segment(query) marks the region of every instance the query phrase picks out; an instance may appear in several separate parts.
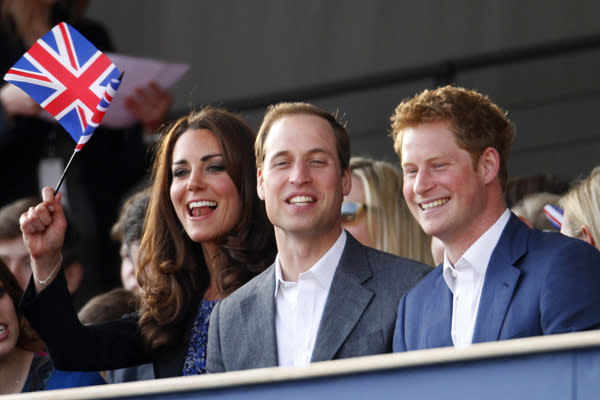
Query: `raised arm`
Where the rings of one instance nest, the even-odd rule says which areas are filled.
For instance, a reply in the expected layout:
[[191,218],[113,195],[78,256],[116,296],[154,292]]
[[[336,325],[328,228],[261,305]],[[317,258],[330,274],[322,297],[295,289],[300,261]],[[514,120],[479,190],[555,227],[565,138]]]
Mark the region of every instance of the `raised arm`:
[[62,263],[62,257],[61,253],[67,225],[61,202],[61,193],[54,197],[54,190],[46,186],[42,191],[42,202],[21,215],[20,220],[20,225],[26,247],[30,255],[34,281],[37,294],[45,289],[55,278]]

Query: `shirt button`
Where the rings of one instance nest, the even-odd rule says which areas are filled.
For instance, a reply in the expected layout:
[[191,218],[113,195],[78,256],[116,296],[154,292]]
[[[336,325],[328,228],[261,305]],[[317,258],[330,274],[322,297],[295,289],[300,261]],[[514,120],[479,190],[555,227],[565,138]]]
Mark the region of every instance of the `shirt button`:
[[457,278],[457,272],[455,270],[451,270],[451,274],[453,278]]

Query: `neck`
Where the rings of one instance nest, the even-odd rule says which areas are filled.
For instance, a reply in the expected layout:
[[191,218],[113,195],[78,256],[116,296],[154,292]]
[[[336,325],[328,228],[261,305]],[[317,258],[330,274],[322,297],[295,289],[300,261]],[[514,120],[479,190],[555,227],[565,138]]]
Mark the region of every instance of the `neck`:
[[217,300],[224,297],[224,293],[219,288],[217,282],[217,275],[219,268],[219,254],[217,245],[213,243],[202,243],[202,248],[205,261],[210,277],[209,285],[202,297],[206,300]]
[[341,227],[330,232],[326,235],[295,235],[277,228],[275,229],[275,233],[279,257],[283,278],[287,281],[297,282],[298,278],[300,274],[309,270],[335,243],[341,233]]
[[449,260],[454,264],[460,259],[463,255],[480,237],[496,223],[506,208],[506,205],[501,208],[499,208],[493,212],[483,215],[476,220],[476,224],[468,229],[464,229],[464,234],[460,236],[455,235],[449,240],[443,241]]
[[0,394],[18,393],[22,391],[30,368],[34,353],[17,347],[10,353],[1,359],[0,360]]

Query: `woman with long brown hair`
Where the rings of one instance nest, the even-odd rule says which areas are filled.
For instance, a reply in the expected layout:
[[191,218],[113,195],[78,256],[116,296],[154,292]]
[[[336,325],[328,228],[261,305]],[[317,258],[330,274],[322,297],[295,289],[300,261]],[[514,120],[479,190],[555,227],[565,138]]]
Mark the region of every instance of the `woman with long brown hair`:
[[33,325],[47,342],[53,358],[62,369],[107,370],[153,361],[156,377],[163,377],[204,373],[207,327],[211,310],[217,300],[227,295],[272,263],[276,252],[272,228],[256,192],[255,162],[253,148],[255,133],[237,116],[221,109],[206,108],[181,118],[171,125],[162,139],[154,164],[152,192],[140,248],[140,264],[137,275],[141,288],[139,314],[105,324],[85,326],[79,323],[74,312],[65,313],[71,302],[60,269],[61,260],[60,249],[65,226],[59,194],[55,197],[51,188],[44,188],[42,195],[45,201],[21,216],[21,228],[32,259],[33,277],[22,304]]

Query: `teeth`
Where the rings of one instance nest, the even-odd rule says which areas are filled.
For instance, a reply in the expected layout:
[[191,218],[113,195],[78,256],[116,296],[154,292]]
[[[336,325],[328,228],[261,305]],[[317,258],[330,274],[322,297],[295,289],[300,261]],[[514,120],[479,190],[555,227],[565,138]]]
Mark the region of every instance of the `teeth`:
[[189,208],[192,209],[199,207],[209,207],[214,208],[217,206],[217,202],[213,201],[194,201],[196,202],[192,202],[189,204]]
[[289,201],[290,204],[304,204],[311,203],[315,201],[312,197],[306,196],[293,196]]
[[0,335],[4,333],[5,332],[6,326],[4,325],[0,325]]
[[445,199],[440,199],[427,203],[422,203],[421,206],[422,209],[425,210],[440,206],[448,202],[449,200],[449,198],[443,198]]

